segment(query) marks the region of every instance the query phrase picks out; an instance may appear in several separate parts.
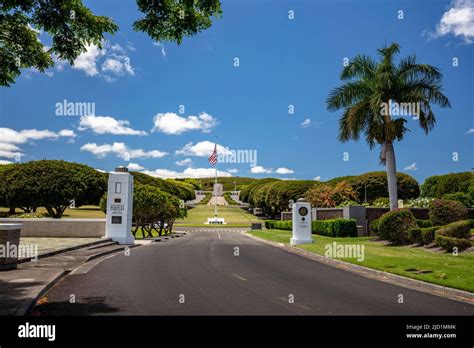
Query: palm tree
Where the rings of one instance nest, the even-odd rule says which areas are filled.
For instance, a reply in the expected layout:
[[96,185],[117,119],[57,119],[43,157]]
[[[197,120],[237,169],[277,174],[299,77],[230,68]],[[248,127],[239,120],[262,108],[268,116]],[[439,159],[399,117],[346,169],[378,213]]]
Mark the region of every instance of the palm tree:
[[[327,100],[327,107],[329,111],[334,111],[344,108],[344,112],[339,121],[339,140],[343,142],[351,140],[357,140],[363,135],[372,150],[377,144],[381,145],[380,158],[380,163],[386,165],[388,188],[391,210],[398,208],[396,169],[396,161],[393,142],[402,140],[404,135],[409,129],[405,127],[408,115],[418,119],[419,124],[426,134],[434,127],[436,120],[431,108],[431,102],[444,108],[451,106],[448,99],[441,91],[441,83],[442,75],[438,69],[429,65],[418,63],[415,54],[399,61],[398,65],[394,65],[394,57],[400,50],[398,43],[393,43],[388,47],[378,48],[379,60],[375,61],[366,55],[357,55],[343,70],[340,77],[346,83],[332,90]],[[403,106],[405,111],[411,107],[410,114],[398,118],[396,105]]]

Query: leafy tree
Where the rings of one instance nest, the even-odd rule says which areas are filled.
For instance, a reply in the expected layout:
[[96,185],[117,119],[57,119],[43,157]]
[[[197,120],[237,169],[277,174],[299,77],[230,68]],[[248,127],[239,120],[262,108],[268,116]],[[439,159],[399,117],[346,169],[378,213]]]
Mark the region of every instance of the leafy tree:
[[422,196],[427,197],[440,198],[444,195],[449,194],[453,194],[459,192],[468,193],[471,186],[474,186],[474,174],[470,172],[461,172],[459,173],[451,173],[443,175],[431,176],[427,178],[421,187],[421,192]]
[[324,184],[312,187],[306,192],[305,196],[308,201],[315,207],[335,207],[343,202],[357,199],[357,192],[349,185],[347,181],[339,181],[335,186],[328,184]]
[[[108,17],[94,15],[90,9],[83,5],[82,0],[3,0],[0,4],[0,86],[10,86],[21,73],[21,69],[31,67],[43,72],[54,65],[55,57],[73,64],[75,59],[86,50],[89,45],[93,44],[101,48],[105,33],[113,34],[118,30],[118,26]],[[167,40],[176,42],[180,44],[184,36],[192,36],[211,26],[213,17],[218,17],[222,14],[219,0],[137,0],[138,9],[146,16],[134,22],[133,28],[138,31],[143,31],[156,41]],[[38,38],[40,29],[52,37],[52,47],[45,47]]]
[[78,206],[85,204],[98,204],[106,188],[106,176],[92,168],[85,165],[55,160],[41,160],[15,164],[0,172],[0,180],[5,186],[4,192],[7,205],[23,209],[26,213],[33,212],[40,206],[45,207],[51,217],[60,218],[73,198]]
[[402,140],[405,134],[409,130],[405,125],[407,120],[390,113],[386,114],[382,111],[384,105],[388,105],[392,102],[401,103],[416,103],[419,107],[418,122],[426,134],[435,126],[435,116],[431,108],[431,104],[436,104],[442,107],[451,107],[448,99],[441,91],[441,85],[442,75],[438,69],[429,65],[418,63],[415,55],[402,59],[397,66],[394,62],[394,57],[400,50],[399,44],[394,43],[389,46],[378,49],[379,60],[375,61],[370,57],[363,55],[357,55],[343,70],[340,77],[345,83],[341,86],[332,90],[327,100],[327,107],[331,112],[344,108],[344,112],[339,121],[339,140],[343,142],[351,140],[357,140],[363,135],[371,149],[378,144],[381,146],[380,159],[381,163],[386,165],[388,188],[391,210],[398,208],[396,169],[396,162],[393,142]]

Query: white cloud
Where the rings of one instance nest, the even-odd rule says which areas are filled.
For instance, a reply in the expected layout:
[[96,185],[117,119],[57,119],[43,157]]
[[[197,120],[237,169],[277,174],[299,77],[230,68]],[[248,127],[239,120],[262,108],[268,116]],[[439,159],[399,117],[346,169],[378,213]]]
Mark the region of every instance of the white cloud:
[[311,124],[311,119],[308,118],[304,120],[300,125],[301,127],[306,128],[310,126]]
[[142,166],[136,163],[129,163],[127,167],[129,170],[134,171],[138,171],[146,169]]
[[404,170],[408,171],[412,170],[416,170],[418,169],[416,165],[416,163],[412,163],[411,165],[405,167]]
[[97,68],[97,62],[100,57],[105,55],[106,51],[105,49],[101,49],[95,45],[88,45],[85,52],[82,53],[74,60],[73,69],[80,70],[84,71],[88,76],[96,76],[99,72]]
[[13,163],[13,162],[5,160],[0,160],[0,165],[4,165]]
[[78,129],[82,131],[87,129],[91,129],[94,133],[101,134],[129,135],[147,135],[146,131],[141,131],[133,129],[129,127],[129,121],[125,120],[116,120],[115,118],[108,116],[98,116],[88,115],[86,116],[81,116],[79,125]]
[[47,130],[27,129],[18,131],[8,128],[0,127],[0,157],[15,158],[23,156],[21,148],[16,145],[20,144],[24,144],[34,140],[51,139],[57,139],[61,137],[73,138],[77,136],[72,130],[64,129],[57,132]]
[[284,167],[281,167],[276,170],[277,175],[278,174],[293,174],[294,172],[294,170]]
[[445,12],[443,14],[438,24],[437,24],[435,33],[428,33],[428,35],[434,38],[445,36],[450,34],[458,37],[462,37],[466,43],[472,43],[474,38],[474,0],[456,0],[452,1],[449,9]]
[[233,168],[235,169],[228,169],[229,174],[230,173],[235,174],[240,170]]
[[[195,145],[191,142],[187,144],[181,149],[174,152],[178,155],[191,156],[206,157],[210,156],[214,149],[215,143],[208,141],[202,141],[195,144]],[[217,143],[217,150],[218,154],[223,154],[223,155],[227,154],[229,155],[233,153],[223,146]]]
[[166,113],[159,113],[153,118],[154,126],[152,131],[159,131],[168,134],[180,135],[184,132],[197,130],[208,134],[218,123],[215,118],[205,112],[201,112],[198,116],[194,116],[182,117],[174,113],[168,112]]
[[467,130],[465,134],[474,134],[474,128],[470,128],[468,131]]
[[194,162],[189,158],[185,158],[187,159],[180,160],[175,162],[176,165],[179,166],[189,166]]
[[131,65],[130,58],[124,55],[119,55],[113,54],[111,58],[107,58],[103,63],[101,68],[103,72],[110,72],[118,76],[122,76],[126,73],[133,76],[134,74],[134,69]]
[[95,168],[95,170],[102,173],[106,173],[106,171],[101,169]]
[[131,149],[127,147],[124,143],[119,142],[115,142],[112,144],[108,144],[98,145],[95,143],[88,143],[84,145],[79,149],[82,151],[86,151],[90,152],[94,155],[99,158],[103,158],[110,154],[114,154],[116,157],[121,158],[126,161],[135,158],[159,158],[164,157],[168,153],[159,151],[160,150],[145,151],[142,149]]
[[265,168],[261,166],[255,166],[250,169],[250,171],[251,173],[256,174],[268,174],[273,172],[274,171],[270,168]]
[[[112,82],[115,80],[114,76],[122,76],[126,74],[133,76],[135,72],[130,60],[125,51],[127,50],[118,44],[112,44],[108,41],[104,41],[101,49],[96,45],[90,45],[86,46],[86,50],[75,59],[72,66],[73,69],[83,71],[90,77],[99,76],[103,78],[108,82]],[[53,60],[55,64],[55,69],[61,72],[68,63],[55,55],[53,55]],[[127,49],[133,51],[132,46],[128,45]]]
[[19,131],[13,130],[14,129],[0,127],[0,141],[4,143],[21,144],[25,143],[31,140],[39,140],[48,138],[52,139],[56,139],[60,137],[74,137],[77,135],[71,130],[64,129],[58,132],[47,130],[27,129]]
[[160,48],[161,49],[161,53],[163,57],[166,57],[166,53],[165,46],[160,42],[155,42],[152,44]]
[[318,181],[322,180],[321,179],[321,176],[317,176],[313,178],[313,180]]
[[[215,173],[215,168],[188,168],[181,172],[173,171],[166,169],[156,169],[152,171],[144,171],[142,172],[151,176],[163,178],[203,178],[214,177]],[[226,171],[222,171],[218,170],[218,177],[232,177],[231,173]]]

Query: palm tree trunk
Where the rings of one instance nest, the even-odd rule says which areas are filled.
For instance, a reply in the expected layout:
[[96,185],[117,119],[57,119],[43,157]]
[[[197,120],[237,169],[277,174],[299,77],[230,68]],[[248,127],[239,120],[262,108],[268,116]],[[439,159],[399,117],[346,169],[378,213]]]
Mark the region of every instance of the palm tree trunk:
[[385,142],[385,154],[386,164],[387,178],[389,198],[390,206],[390,211],[398,208],[397,184],[396,171],[396,161],[394,149],[392,142]]

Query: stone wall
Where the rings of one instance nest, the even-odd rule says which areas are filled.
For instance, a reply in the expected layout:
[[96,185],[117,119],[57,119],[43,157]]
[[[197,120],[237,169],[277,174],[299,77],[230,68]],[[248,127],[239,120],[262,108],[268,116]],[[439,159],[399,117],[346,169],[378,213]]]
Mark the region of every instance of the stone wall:
[[343,218],[343,208],[313,208],[312,211],[312,219],[315,220],[327,220],[339,218]]
[[22,224],[21,237],[58,237],[91,238],[100,238],[105,236],[106,219],[64,219],[42,218],[32,219],[10,218],[0,218],[0,223],[18,223]]

